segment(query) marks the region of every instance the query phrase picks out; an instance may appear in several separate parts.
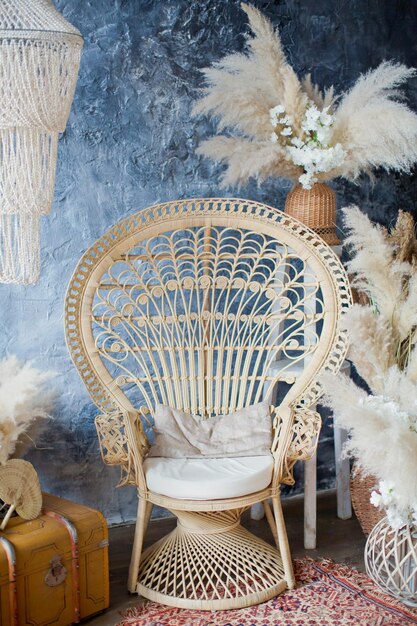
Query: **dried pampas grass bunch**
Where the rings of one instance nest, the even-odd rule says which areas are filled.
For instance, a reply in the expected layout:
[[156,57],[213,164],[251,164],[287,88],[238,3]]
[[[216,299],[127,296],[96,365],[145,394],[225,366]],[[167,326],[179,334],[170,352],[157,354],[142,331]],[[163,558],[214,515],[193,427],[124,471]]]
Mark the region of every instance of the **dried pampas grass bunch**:
[[193,115],[206,114],[216,119],[219,131],[228,131],[207,140],[200,145],[198,152],[214,160],[228,163],[221,185],[243,184],[252,176],[259,181],[271,176],[283,177],[299,181],[307,189],[315,182],[328,180],[340,176],[354,181],[362,172],[370,174],[377,167],[404,172],[408,172],[417,159],[417,116],[405,104],[399,87],[416,74],[416,70],[395,62],[385,62],[375,69],[361,76],[348,92],[336,99],[333,87],[322,92],[318,86],[313,84],[309,74],[300,80],[287,61],[279,35],[268,19],[252,6],[242,3],[242,8],[248,17],[253,36],[248,38],[246,53],[231,54],[204,70],[206,87],[193,109]]
[[12,356],[0,361],[0,465],[4,464],[22,442],[25,435],[31,441],[32,430],[40,419],[48,417],[55,398],[55,392],[49,389],[47,383],[55,376],[50,372],[41,372],[27,363],[21,365],[16,357]]
[[332,407],[336,423],[349,431],[350,437],[346,452],[355,457],[364,474],[376,475],[380,488],[372,494],[372,503],[386,510],[391,526],[397,528],[411,521],[417,523],[417,482],[415,478],[417,470],[417,244],[414,221],[410,214],[400,211],[395,227],[390,231],[381,226],[375,225],[356,207],[344,208],[344,219],[349,233],[346,242],[353,254],[348,268],[354,275],[353,286],[366,293],[368,304],[356,304],[343,316],[350,340],[350,358],[372,392],[369,394],[343,375],[323,377],[327,404]]

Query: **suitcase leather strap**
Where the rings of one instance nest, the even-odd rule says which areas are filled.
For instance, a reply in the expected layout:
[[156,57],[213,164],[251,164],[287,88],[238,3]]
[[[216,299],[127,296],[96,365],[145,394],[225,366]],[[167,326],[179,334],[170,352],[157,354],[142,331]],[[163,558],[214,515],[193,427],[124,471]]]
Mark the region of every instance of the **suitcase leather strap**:
[[55,512],[43,509],[43,514],[57,521],[67,529],[70,540],[71,547],[72,561],[73,589],[74,623],[80,623],[80,595],[79,572],[78,534],[74,525],[66,518],[62,515]]
[[17,598],[16,575],[16,560],[15,551],[12,544],[4,537],[0,537],[0,544],[3,548],[7,556],[9,575],[9,602],[11,621],[11,626],[18,626],[18,615]]

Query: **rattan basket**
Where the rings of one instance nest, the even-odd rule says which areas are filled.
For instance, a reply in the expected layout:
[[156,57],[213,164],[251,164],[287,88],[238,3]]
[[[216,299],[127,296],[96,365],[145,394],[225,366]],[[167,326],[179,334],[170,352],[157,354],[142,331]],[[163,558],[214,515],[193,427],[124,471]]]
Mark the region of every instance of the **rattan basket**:
[[372,530],[375,526],[384,516],[384,512],[378,509],[370,503],[370,498],[372,490],[374,490],[377,480],[373,475],[365,476],[354,466],[352,470],[350,485],[350,489],[352,504],[355,514],[365,535],[369,535]]
[[336,195],[334,191],[324,183],[315,183],[310,190],[305,189],[300,185],[296,185],[292,191],[288,194],[285,205],[285,212],[294,217],[316,232],[328,245],[338,245],[340,241],[336,233]]

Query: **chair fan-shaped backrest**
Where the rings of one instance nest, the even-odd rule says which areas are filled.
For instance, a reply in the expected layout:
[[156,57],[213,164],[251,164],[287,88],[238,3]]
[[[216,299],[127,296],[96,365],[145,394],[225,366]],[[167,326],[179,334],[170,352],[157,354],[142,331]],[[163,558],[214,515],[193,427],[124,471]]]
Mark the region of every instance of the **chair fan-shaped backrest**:
[[346,338],[339,325],[341,312],[350,305],[350,292],[346,275],[336,255],[310,230],[281,212],[256,202],[225,199],[203,199],[165,203],[137,213],[116,225],[90,248],[81,260],[69,286],[66,303],[66,332],[71,355],[95,403],[104,411],[148,407],[152,412],[157,402],[206,416],[232,411],[269,397],[277,381],[293,383],[286,397],[287,402],[309,405],[318,398],[317,376],[323,367],[336,371],[346,352]]

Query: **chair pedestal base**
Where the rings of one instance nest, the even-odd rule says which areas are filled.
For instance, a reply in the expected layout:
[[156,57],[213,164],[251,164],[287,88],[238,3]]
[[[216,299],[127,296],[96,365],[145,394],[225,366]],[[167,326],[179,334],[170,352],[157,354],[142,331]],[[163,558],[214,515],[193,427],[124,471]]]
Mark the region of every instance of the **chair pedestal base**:
[[242,608],[263,602],[280,593],[287,587],[281,558],[277,549],[255,536],[240,525],[240,516],[246,507],[234,510],[210,512],[191,512],[172,510],[178,519],[177,528],[143,553],[139,572],[137,592],[148,599],[175,607],[205,610]]

